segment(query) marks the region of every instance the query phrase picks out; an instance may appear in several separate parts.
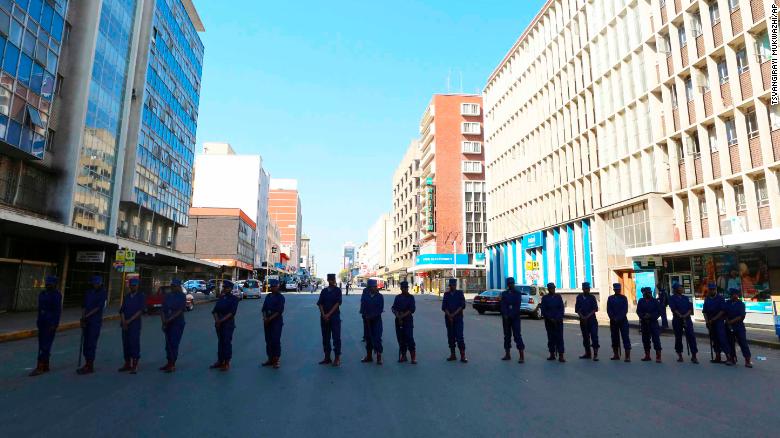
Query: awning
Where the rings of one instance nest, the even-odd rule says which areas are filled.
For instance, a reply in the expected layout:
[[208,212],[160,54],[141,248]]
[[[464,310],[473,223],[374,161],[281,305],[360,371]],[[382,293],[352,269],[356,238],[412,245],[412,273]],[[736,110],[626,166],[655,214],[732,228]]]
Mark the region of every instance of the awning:
[[694,254],[702,252],[720,252],[741,249],[747,250],[774,247],[780,246],[780,229],[770,229],[757,231],[738,233],[724,236],[669,243],[638,248],[626,249],[626,257],[631,258],[649,256],[664,256]]
[[483,270],[486,268],[481,265],[464,265],[442,264],[425,264],[421,265],[417,265],[406,269],[409,272],[425,272],[439,270],[451,270],[455,268],[459,270]]

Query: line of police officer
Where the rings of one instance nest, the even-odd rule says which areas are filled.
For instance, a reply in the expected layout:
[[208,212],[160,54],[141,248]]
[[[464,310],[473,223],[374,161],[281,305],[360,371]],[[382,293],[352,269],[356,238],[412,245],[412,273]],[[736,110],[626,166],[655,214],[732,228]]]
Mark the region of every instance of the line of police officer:
[[[718,293],[715,285],[711,284],[703,309],[709,331],[714,363],[736,364],[735,344],[739,344],[747,367],[752,368],[744,323],[745,307],[739,298],[739,290],[730,290],[731,298],[727,303]],[[341,319],[342,291],[336,285],[336,274],[328,274],[328,286],[321,291],[318,302],[324,357],[318,364],[341,366]],[[91,288],[85,293],[81,320],[82,336],[79,362],[83,354],[85,364],[76,370],[81,375],[94,373],[94,363],[107,295],[100,275],[91,278]],[[145,305],[145,296],[138,289],[138,278],[131,278],[119,312],[125,363],[118,372],[137,373],[140,357],[141,318]],[[50,276],[45,279],[45,288],[39,295],[37,327],[39,344],[37,367],[29,374],[35,376],[48,372],[51,349],[61,315],[62,296],[56,288],[57,278]],[[185,325],[184,314],[186,303],[180,280],[173,279],[171,291],[164,297],[160,317],[164,334],[167,363],[159,370],[174,373]],[[223,280],[221,293],[212,311],[218,343],[217,361],[209,368],[228,371],[232,357],[232,341],[238,304],[231,281]],[[372,363],[376,353],[376,363],[382,366],[382,314],[384,310],[384,297],[378,290],[376,280],[370,280],[361,297],[360,311],[363,321],[366,355],[361,362]],[[269,280],[270,292],[262,307],[267,359],[261,366],[280,367],[282,329],[285,298],[281,293],[278,280]],[[446,361],[457,361],[456,345],[460,353],[460,361],[466,363],[463,316],[466,305],[464,293],[457,289],[457,279],[450,279],[440,307],[443,312],[450,354]],[[407,353],[411,355],[411,364],[417,363],[413,315],[416,309],[414,297],[410,294],[408,282],[402,281],[400,294],[396,296],[392,308],[399,351],[398,363],[408,362]],[[683,361],[683,333],[693,363],[698,363],[698,350],[692,320],[693,306],[678,284],[673,284],[673,295],[669,297],[678,363]],[[522,299],[511,276],[500,301],[505,353],[501,360],[511,360],[512,337],[518,352],[520,364],[525,362],[520,316]],[[548,338],[549,361],[565,362],[563,329],[564,303],[553,282],[539,304]],[[656,363],[662,363],[659,318],[666,309],[661,300],[653,298],[651,288],[642,288],[643,297],[637,304],[636,312],[639,318],[645,356],[641,361],[650,361],[651,342],[656,354]],[[622,294],[620,283],[615,283],[607,304],[613,355],[610,360],[621,360],[621,340],[626,363],[631,361],[627,298]],[[587,281],[576,299],[575,311],[579,319],[584,351],[580,359],[598,361],[598,304]]]

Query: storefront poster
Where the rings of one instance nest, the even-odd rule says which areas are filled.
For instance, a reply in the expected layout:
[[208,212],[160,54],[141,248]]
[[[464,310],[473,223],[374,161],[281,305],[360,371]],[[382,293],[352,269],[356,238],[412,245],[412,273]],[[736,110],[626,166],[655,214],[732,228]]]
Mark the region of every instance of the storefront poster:
[[701,309],[710,283],[715,283],[719,292],[728,298],[730,289],[736,289],[740,291],[740,295],[746,306],[746,311],[753,313],[772,313],[771,291],[765,254],[758,252],[743,252],[739,253],[716,254],[701,256],[701,265],[694,263],[695,274],[698,278],[696,282],[696,308]]
[[645,287],[650,287],[654,292],[655,297],[655,292],[656,280],[655,271],[640,271],[634,273],[634,278],[636,293],[636,299],[637,301],[642,298],[641,289]]

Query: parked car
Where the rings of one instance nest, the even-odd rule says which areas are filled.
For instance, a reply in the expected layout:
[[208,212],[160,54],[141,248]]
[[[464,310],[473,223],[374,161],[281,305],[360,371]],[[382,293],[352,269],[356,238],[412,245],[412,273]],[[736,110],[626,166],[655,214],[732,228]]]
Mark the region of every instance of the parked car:
[[516,285],[515,288],[521,292],[521,313],[528,315],[534,319],[541,319],[542,316],[540,307],[541,297],[545,295],[547,291],[545,287],[533,285]]
[[[170,293],[172,286],[166,285],[158,288],[156,293],[146,295],[146,312],[150,314],[155,312],[160,309],[161,309],[165,294]],[[188,312],[194,308],[194,296],[190,293],[181,285],[181,291],[185,294],[186,298],[185,308]]]
[[502,290],[498,289],[491,289],[483,292],[474,297],[472,306],[479,314],[483,314],[488,311],[500,312],[500,303]]
[[206,294],[208,293],[208,283],[204,280],[187,280],[183,285],[186,291],[190,293],[195,293],[200,292]]
[[262,289],[260,284],[257,280],[252,279],[238,282],[244,298],[261,298],[261,293]]
[[233,284],[233,288],[231,292],[234,296],[235,296],[240,299],[239,300],[243,299],[243,295],[242,290],[238,282],[234,282]]
[[293,279],[290,279],[285,282],[285,285],[284,290],[287,291],[298,291],[298,282]]

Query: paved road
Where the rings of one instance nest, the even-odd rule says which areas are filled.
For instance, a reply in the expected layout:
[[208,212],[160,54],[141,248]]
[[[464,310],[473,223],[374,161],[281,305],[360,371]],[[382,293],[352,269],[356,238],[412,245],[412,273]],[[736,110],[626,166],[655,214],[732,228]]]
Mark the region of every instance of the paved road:
[[[498,360],[502,353],[500,317],[467,310],[466,339],[471,363],[447,363],[442,359],[448,354],[439,302],[433,297],[418,298],[416,329],[420,364],[415,366],[387,361],[383,367],[358,363],[364,352],[357,309],[359,297],[351,295],[344,302],[344,365],[339,369],[315,365],[321,359],[318,321],[314,295],[288,295],[281,370],[258,368],[264,356],[258,301],[244,301],[239,308],[233,368],[228,374],[206,369],[215,359],[215,338],[207,305],[189,313],[178,372],[168,376],[155,370],[164,360],[163,342],[157,318],[144,319],[141,372],[135,376],[114,372],[121,363],[121,344],[117,325],[111,322],[100,339],[97,375],[81,377],[74,373],[78,342],[78,330],[57,335],[52,373],[38,378],[25,377],[36,352],[33,339],[0,345],[0,421],[4,436],[232,436],[317,437],[358,435],[415,437],[446,433],[452,436],[547,435],[607,436],[632,434],[639,436],[776,436],[780,423],[780,352],[754,347],[754,355],[768,357],[752,370],[712,365],[677,364],[672,361],[671,340],[664,337],[666,363],[584,362],[574,358],[581,349],[575,325],[567,325],[566,339],[570,360],[568,364],[547,363],[543,324],[535,320],[522,323],[527,352],[525,365]],[[391,314],[385,313],[385,342],[389,360],[396,349]],[[603,343],[608,344],[608,334],[601,330]],[[634,343],[639,341],[638,333],[632,332]]]

